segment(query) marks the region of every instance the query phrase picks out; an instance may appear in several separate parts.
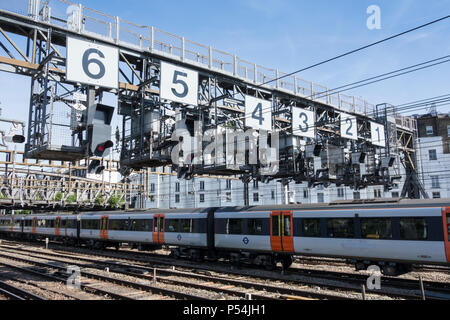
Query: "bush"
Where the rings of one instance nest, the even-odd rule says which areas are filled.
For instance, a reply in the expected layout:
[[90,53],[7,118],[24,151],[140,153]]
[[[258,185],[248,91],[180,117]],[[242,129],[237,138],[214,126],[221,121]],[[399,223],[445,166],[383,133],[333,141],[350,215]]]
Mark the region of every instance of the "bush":
[[57,201],[61,201],[63,196],[61,192],[57,192],[57,194],[55,196],[54,200]]
[[72,195],[68,196],[66,202],[69,203],[75,203],[77,201],[76,196],[75,194],[70,194]]

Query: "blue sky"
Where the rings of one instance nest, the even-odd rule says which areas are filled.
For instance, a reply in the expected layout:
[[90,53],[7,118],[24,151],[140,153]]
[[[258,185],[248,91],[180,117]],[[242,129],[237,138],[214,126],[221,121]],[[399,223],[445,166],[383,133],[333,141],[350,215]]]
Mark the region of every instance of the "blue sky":
[[[287,72],[291,72],[323,60],[441,17],[450,14],[450,0],[425,1],[421,0],[352,0],[329,1],[321,0],[230,0],[224,1],[208,0],[179,1],[157,0],[146,1],[130,0],[84,0],[82,5],[143,25],[150,25],[197,42],[237,55],[242,59]],[[402,37],[299,74],[299,77],[331,88],[450,54],[450,19]],[[350,91],[351,95],[359,96],[374,104],[387,102],[395,105],[444,94],[450,93],[450,63]],[[5,73],[0,73],[0,99],[4,117],[27,120],[30,79]],[[382,30],[368,30],[366,26],[367,15],[366,10],[369,5],[377,5],[381,7]],[[0,8],[11,0],[0,0]],[[450,107],[443,107],[438,111],[449,112]]]

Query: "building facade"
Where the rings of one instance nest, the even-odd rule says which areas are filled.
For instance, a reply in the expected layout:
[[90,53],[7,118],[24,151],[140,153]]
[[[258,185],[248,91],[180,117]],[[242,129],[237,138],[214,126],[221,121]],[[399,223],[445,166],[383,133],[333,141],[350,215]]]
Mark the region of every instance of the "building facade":
[[420,178],[423,185],[430,198],[450,198],[450,114],[439,115],[437,114],[427,114],[429,115],[418,116],[417,119],[419,135],[419,139],[418,143],[419,149],[419,159],[418,163],[420,172]]

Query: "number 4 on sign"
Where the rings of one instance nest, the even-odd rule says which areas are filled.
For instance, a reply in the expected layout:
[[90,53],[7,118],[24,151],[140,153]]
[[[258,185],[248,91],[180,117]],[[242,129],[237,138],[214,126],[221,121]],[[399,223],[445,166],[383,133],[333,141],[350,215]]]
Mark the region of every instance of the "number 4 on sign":
[[272,102],[267,100],[257,98],[250,96],[245,96],[245,126],[252,129],[261,130],[272,131]]

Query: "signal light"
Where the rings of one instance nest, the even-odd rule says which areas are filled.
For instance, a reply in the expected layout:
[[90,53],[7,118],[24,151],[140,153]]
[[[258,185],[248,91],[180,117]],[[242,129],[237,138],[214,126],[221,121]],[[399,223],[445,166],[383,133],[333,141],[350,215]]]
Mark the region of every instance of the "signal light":
[[110,148],[113,147],[113,142],[110,140],[98,145],[97,146],[95,150],[95,156],[97,156],[101,157],[105,151],[105,150]]
[[25,137],[22,135],[14,135],[12,136],[5,136],[5,141],[13,143],[17,143],[20,144],[25,142]]

